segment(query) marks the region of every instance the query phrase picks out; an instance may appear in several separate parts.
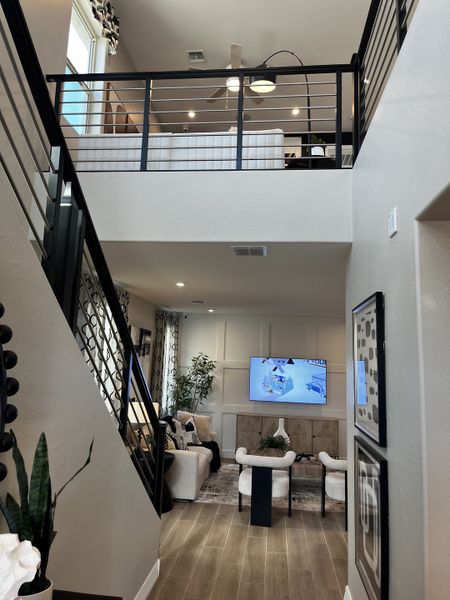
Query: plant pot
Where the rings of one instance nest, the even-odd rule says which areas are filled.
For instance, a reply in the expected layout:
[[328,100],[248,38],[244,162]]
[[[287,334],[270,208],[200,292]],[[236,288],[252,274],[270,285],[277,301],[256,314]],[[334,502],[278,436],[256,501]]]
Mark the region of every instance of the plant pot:
[[24,596],[18,596],[17,600],[52,600],[53,590],[53,581],[49,579],[50,583],[50,586],[44,590],[38,593]]

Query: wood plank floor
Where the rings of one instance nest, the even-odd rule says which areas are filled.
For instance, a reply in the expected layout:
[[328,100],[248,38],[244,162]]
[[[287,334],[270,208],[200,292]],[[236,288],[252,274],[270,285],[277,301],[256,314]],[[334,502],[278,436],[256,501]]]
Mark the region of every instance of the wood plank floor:
[[272,528],[253,527],[249,523],[249,507],[245,507],[241,514],[231,505],[191,503],[175,503],[174,510],[163,516],[160,548],[161,570],[159,579],[148,600],[342,600],[347,579],[347,539],[344,530],[344,516],[339,513],[329,513],[324,520],[316,513],[308,511],[294,511],[291,519],[282,511],[274,508]]

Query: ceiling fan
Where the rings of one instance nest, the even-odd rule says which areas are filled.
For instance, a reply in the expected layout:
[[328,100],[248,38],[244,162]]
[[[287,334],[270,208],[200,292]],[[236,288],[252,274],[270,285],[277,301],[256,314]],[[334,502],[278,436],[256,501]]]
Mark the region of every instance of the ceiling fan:
[[[207,101],[208,103],[212,103],[226,95],[228,99],[230,94],[236,94],[239,92],[240,82],[238,76],[230,76],[226,81],[224,86],[219,87],[211,96]],[[230,63],[226,68],[233,69],[240,69],[242,66],[242,62],[241,58],[242,48],[241,44],[232,43],[230,50]],[[260,104],[263,100],[258,93],[252,90],[245,84],[244,91],[244,95],[249,98],[256,104]]]

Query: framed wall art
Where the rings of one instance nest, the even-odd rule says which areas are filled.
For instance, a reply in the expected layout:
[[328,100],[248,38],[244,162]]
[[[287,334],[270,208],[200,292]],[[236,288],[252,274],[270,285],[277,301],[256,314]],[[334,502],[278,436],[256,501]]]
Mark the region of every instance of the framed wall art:
[[355,562],[365,588],[370,600],[388,600],[389,569],[389,522],[387,461],[382,457],[360,437],[356,437],[354,444],[355,486]]
[[380,446],[386,447],[386,397],[385,374],[384,302],[382,292],[377,292],[353,309],[353,362],[354,384],[354,423],[356,427]]

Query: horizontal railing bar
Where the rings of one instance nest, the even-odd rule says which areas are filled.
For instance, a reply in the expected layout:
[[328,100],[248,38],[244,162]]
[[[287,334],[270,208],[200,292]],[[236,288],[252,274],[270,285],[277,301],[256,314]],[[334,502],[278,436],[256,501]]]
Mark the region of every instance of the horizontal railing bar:
[[[128,136],[124,139],[142,139],[142,134],[103,134],[87,134],[75,136],[67,136],[66,140],[82,140],[86,138],[91,139],[95,136],[103,138],[109,138],[113,139],[117,136],[120,140],[120,136],[124,135]],[[193,132],[187,133],[153,133],[149,134],[151,139],[175,137],[175,139],[192,137]],[[292,136],[314,134],[332,134],[335,130],[321,131],[317,131],[315,130],[310,132],[304,131],[284,132],[284,135]],[[219,137],[220,136],[235,136],[238,134],[231,132],[212,132],[207,131],[203,132],[195,132],[194,135],[202,135]],[[275,132],[257,131],[244,131],[243,136],[260,135],[280,135],[281,133]],[[101,148],[97,148],[96,150],[101,150]]]
[[[298,145],[294,144],[289,144],[287,147],[286,144],[280,145],[251,145],[243,144],[243,148],[285,148],[322,147],[334,146],[336,142],[331,142],[329,143],[307,143]],[[148,153],[164,150],[197,150],[218,149],[222,150],[227,149],[236,149],[236,144],[231,146],[221,146],[218,148],[215,146],[178,146],[175,148],[148,148]],[[130,150],[141,150],[141,146],[137,147],[129,147],[125,148],[109,147],[96,148],[82,147],[76,147],[70,149],[73,151],[86,151],[93,152],[114,151],[127,152]],[[334,134],[334,132],[330,132],[330,134]],[[83,159],[84,163],[87,159]]]
[[[145,87],[133,88],[113,88],[115,89],[107,88],[97,88],[91,89],[87,92],[87,90],[73,89],[66,89],[64,85],[61,90],[62,94],[72,93],[90,93],[89,94],[97,92],[108,92],[131,91],[145,91]],[[120,100],[109,100],[115,102],[120,102]],[[108,81],[106,78],[104,81]]]
[[[211,158],[187,158],[181,157],[174,159],[162,159],[158,158],[152,159],[147,159],[147,163],[167,163],[190,162],[226,162],[235,160],[234,155],[229,157]],[[140,158],[136,159],[82,159],[73,161],[76,163],[114,163],[118,162],[125,163],[136,163],[140,161]],[[286,157],[275,156],[273,157],[244,157],[243,155],[242,160],[261,160],[265,161],[270,160],[285,160]],[[324,158],[324,156],[318,155],[320,156],[306,157],[300,157],[303,158]],[[267,149],[271,149],[274,147],[264,147]]]
[[[395,0],[387,0],[382,4],[380,5],[380,9],[374,22],[372,31],[369,39],[364,53],[361,57],[361,63],[363,64],[370,59],[370,55],[377,40],[381,27],[384,27],[386,25],[387,19],[385,19],[385,15],[388,8],[392,8],[392,2],[395,2]],[[395,18],[395,11],[394,14],[391,13],[391,19],[393,15]]]
[[[271,95],[264,98],[260,96],[261,99],[295,99],[308,98],[331,97],[336,97],[336,93],[320,93],[316,94],[304,94],[282,95]],[[184,102],[207,101],[212,99],[209,95],[204,97],[178,98],[157,98],[159,99],[152,98],[151,102],[154,103],[177,102]],[[237,95],[236,97],[228,98],[229,102],[233,101],[237,101]],[[252,100],[252,98],[246,97],[245,100]],[[218,98],[217,101],[221,101],[221,98]],[[226,98],[222,98],[223,101]]]
[[118,104],[122,104],[143,103],[145,100],[127,100],[123,102],[118,100],[114,100],[106,101],[103,99],[99,100],[82,100],[84,101],[74,100],[66,101],[60,100],[59,104],[62,105],[79,104],[88,105],[101,104],[105,104],[106,102]]
[[395,21],[395,12],[391,17],[391,22],[386,21],[381,35],[374,51],[369,59],[363,61],[363,69],[368,76],[369,80],[375,71],[376,71],[379,60],[385,50],[387,45],[386,42],[387,37],[391,32],[389,46],[397,32]]
[[[109,111],[95,111],[90,112],[65,112],[59,114],[62,116],[80,116],[109,115],[114,114]],[[126,110],[124,111],[120,111],[113,113],[116,115],[120,114],[125,115],[141,115],[145,114],[144,111],[130,111]],[[83,102],[78,103],[81,104],[88,104]],[[125,126],[129,124],[126,124],[120,125]]]
[[244,77],[260,75],[264,74],[269,75],[280,75],[324,74],[353,72],[354,68],[351,64],[334,64],[330,65],[296,66],[230,69],[219,69],[187,71],[168,71],[136,72],[128,73],[124,72],[108,73],[106,78],[104,73],[70,74],[51,74],[47,75],[47,81],[52,82],[106,81],[123,81],[170,80],[220,78],[227,78],[231,76],[238,76],[243,75]]
[[22,77],[17,65],[13,51],[8,39],[3,25],[0,20],[0,33],[3,39],[7,53],[11,63],[15,75],[30,115],[35,126],[36,131],[40,141],[42,149],[51,167],[54,169],[49,148],[46,146],[50,145],[45,140],[37,119],[27,91],[24,84]]
[[386,79],[390,73],[390,69],[396,56],[397,48],[395,47],[391,53],[388,63],[383,76],[380,83],[377,87],[377,91],[372,93],[372,94],[365,104],[362,114],[363,118],[367,116],[367,122],[370,122],[378,104],[379,99],[381,95],[384,90],[384,86]]
[[[365,108],[370,104],[371,100],[376,92],[376,90],[382,86],[379,85],[377,89],[377,85],[381,73],[385,72],[382,78],[383,83],[386,77],[386,73],[388,73],[392,63],[393,58],[395,58],[397,51],[397,47],[395,43],[391,50],[388,61],[388,66],[384,70],[380,68],[381,69],[377,71],[377,75],[370,88],[366,96],[365,101]],[[389,55],[385,55],[381,67],[384,67],[386,63],[386,57]],[[396,34],[395,29],[393,32],[393,36],[391,36],[391,43]]]
[[39,235],[33,222],[23,201],[18,189],[12,176],[5,162],[4,162],[2,154],[0,152],[0,163],[5,173],[9,183],[13,191],[16,198],[20,205],[26,219],[34,235],[35,240],[39,247],[44,258],[47,259],[48,255],[40,239]]

